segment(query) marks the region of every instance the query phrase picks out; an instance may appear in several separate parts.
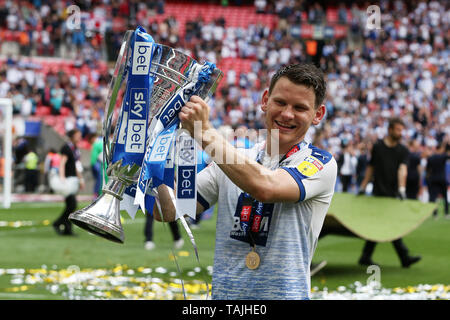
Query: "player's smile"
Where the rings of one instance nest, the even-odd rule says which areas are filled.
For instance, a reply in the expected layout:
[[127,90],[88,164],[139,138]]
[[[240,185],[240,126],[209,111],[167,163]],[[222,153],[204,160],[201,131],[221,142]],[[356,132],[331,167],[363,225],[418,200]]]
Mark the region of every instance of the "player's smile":
[[279,149],[280,153],[285,153],[294,145],[302,141],[310,125],[319,123],[325,112],[325,108],[322,106],[315,108],[315,94],[313,89],[300,85],[294,83],[284,76],[277,81],[270,95],[267,90],[263,95],[262,104],[262,109],[266,114],[266,126],[269,132],[273,129],[278,129],[279,137]]

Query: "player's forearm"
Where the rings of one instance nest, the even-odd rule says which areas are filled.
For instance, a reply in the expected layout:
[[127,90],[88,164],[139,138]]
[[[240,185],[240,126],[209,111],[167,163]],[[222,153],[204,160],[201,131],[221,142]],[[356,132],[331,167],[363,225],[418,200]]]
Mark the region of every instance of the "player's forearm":
[[235,184],[244,191],[250,194],[257,199],[262,201],[267,200],[267,192],[270,188],[266,186],[273,185],[271,179],[273,172],[253,160],[248,158],[241,152],[230,144],[222,135],[212,128],[202,131],[202,137],[196,137],[197,141],[202,144],[203,149],[209,154],[212,159],[227,176]]
[[360,188],[364,190],[372,178],[373,174],[373,167],[369,165],[366,169],[365,175],[360,187]]
[[398,187],[401,188],[406,188],[407,173],[407,169],[406,165],[403,164],[399,166],[398,173]]
[[62,180],[63,179],[65,178],[65,165],[67,161],[67,157],[66,156],[62,156],[60,162],[59,170],[59,174]]
[[209,112],[210,108],[204,100],[197,96],[192,96],[191,98],[181,110],[179,116],[184,129],[188,130],[190,134],[204,149],[233,183],[246,192],[250,194],[255,198],[261,201],[270,199],[267,195],[274,189],[272,182],[277,182],[272,171],[267,169],[260,165],[255,161],[247,158],[229,143],[214,129],[209,121]]

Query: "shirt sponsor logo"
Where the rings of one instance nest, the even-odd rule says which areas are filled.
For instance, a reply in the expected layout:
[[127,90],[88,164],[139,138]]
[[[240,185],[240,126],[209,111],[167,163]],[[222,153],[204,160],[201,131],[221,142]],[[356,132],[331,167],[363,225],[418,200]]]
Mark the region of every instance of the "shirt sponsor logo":
[[259,232],[260,228],[260,227],[262,216],[256,216],[255,214],[253,221],[252,228],[252,232]]
[[297,168],[298,171],[302,174],[307,177],[311,177],[312,176],[319,171],[319,169],[311,163],[307,161],[303,161]]
[[241,216],[241,221],[243,221],[248,222],[250,219],[250,217],[252,206],[244,206],[242,207]]
[[315,174],[319,171],[323,169],[324,166],[322,162],[315,157],[311,156],[307,156],[304,161],[297,166],[298,171],[307,177],[313,176]]

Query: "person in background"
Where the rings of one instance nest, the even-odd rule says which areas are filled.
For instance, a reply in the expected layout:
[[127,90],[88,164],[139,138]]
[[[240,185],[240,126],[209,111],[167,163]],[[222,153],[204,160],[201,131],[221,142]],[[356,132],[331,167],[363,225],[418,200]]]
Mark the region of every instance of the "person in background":
[[48,151],[44,161],[44,174],[46,182],[45,183],[48,188],[51,194],[55,191],[50,187],[50,175],[54,174],[57,175],[59,174],[59,168],[61,157],[56,151],[54,148],[50,148]]
[[[406,199],[406,185],[407,169],[408,149],[400,143],[404,128],[404,124],[402,120],[398,118],[393,118],[389,120],[387,136],[383,139],[378,140],[374,145],[372,149],[370,162],[366,170],[365,177],[361,184],[359,194],[364,194],[367,184],[373,179],[373,196],[388,197]],[[392,242],[403,267],[406,268],[422,259],[420,256],[409,256],[409,250],[400,238]],[[372,260],[372,256],[377,242],[370,241],[366,241],[362,254],[359,260],[359,264],[364,265],[377,265]]]
[[90,163],[91,167],[91,172],[93,176],[95,182],[93,191],[94,195],[94,199],[98,197],[101,193],[102,189],[103,169],[102,167],[103,163],[103,137],[96,134],[94,134],[91,139],[92,142],[91,157]]
[[59,173],[62,184],[64,184],[67,177],[78,177],[79,188],[76,192],[70,194],[65,197],[65,207],[59,217],[53,223],[53,227],[58,235],[72,236],[74,234],[72,230],[72,224],[68,218],[70,214],[76,210],[77,204],[76,193],[80,190],[84,188],[85,184],[82,174],[83,171],[80,159],[80,152],[77,145],[81,140],[81,131],[77,129],[72,129],[67,134],[69,141],[60,149],[61,158],[60,162]]
[[[156,245],[153,240],[153,226],[154,218],[152,214],[146,213],[146,220],[144,230],[145,241],[144,248],[149,251],[155,249]],[[177,221],[172,221],[168,223],[170,228],[174,243],[174,249],[180,249],[184,246],[184,241],[180,233],[178,223]],[[155,211],[154,214],[158,214]]]
[[408,145],[409,147],[409,154],[407,164],[407,170],[406,193],[406,197],[409,199],[417,199],[418,197],[419,191],[421,187],[421,176],[422,174],[420,145],[417,140],[410,140]]
[[352,184],[352,179],[356,171],[357,161],[358,161],[355,155],[354,149],[352,144],[347,140],[343,140],[341,145],[342,149],[342,153],[340,155],[337,161],[339,173],[340,178],[342,186],[342,192],[348,192]]
[[25,191],[28,192],[35,192],[36,188],[38,184],[39,173],[38,169],[39,159],[37,155],[32,148],[27,145],[27,152],[23,160],[25,164]]
[[356,184],[358,188],[360,187],[365,175],[365,171],[367,167],[369,160],[368,156],[369,152],[369,150],[368,146],[364,143],[360,143],[358,147],[359,151],[359,154],[357,158],[356,173]]
[[[448,220],[450,218],[449,211],[448,197],[447,196],[448,183],[446,175],[446,163],[450,156],[450,145],[444,139],[439,145],[435,153],[430,156],[427,160],[426,171],[426,180],[428,188],[429,194],[429,202],[436,202],[439,195],[443,197],[444,203],[444,210],[445,216]],[[437,217],[438,209],[435,209],[433,213],[434,217]]]

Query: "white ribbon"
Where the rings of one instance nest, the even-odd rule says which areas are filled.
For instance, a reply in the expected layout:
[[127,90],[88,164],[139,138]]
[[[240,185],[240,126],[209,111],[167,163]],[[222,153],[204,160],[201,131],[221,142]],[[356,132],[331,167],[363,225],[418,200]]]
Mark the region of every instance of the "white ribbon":
[[181,130],[179,135],[177,136],[176,147],[177,156],[176,157],[176,165],[177,163],[176,174],[177,187],[176,196],[176,219],[187,215],[193,219],[196,217],[197,192],[196,179],[196,160],[197,156],[195,140],[185,131]]

